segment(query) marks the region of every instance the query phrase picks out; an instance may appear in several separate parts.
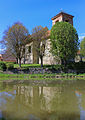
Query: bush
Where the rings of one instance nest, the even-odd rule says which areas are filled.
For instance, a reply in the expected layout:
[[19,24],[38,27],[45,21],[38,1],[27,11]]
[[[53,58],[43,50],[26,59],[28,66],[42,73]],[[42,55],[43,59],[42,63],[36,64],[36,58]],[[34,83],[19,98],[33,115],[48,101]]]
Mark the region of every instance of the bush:
[[75,63],[75,69],[78,70],[85,70],[85,62],[77,62],[79,63]]
[[67,64],[67,68],[69,69],[73,69],[74,71],[75,67],[75,64],[77,63],[73,62],[71,62]]
[[7,62],[6,65],[8,70],[10,70],[14,68],[14,64],[11,62],[12,63]]
[[68,64],[67,67],[67,68],[72,70],[76,70],[77,74],[81,73],[85,73],[85,62],[72,62]]
[[0,70],[6,70],[6,68],[7,68],[5,63],[4,62],[0,62]]

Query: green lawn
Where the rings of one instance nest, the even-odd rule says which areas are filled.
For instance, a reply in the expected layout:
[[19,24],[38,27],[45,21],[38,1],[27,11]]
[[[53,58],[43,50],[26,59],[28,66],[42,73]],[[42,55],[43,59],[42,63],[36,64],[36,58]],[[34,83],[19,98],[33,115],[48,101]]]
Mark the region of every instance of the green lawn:
[[[41,68],[41,65],[39,64],[22,64],[21,66],[21,70],[22,69],[35,68]],[[43,65],[43,68],[47,68],[52,69],[52,68],[56,69],[60,68],[61,65]],[[19,68],[19,64],[14,64],[14,68]]]
[[[41,65],[39,64],[21,64],[21,68],[25,68],[34,67],[41,67]],[[57,64],[59,65],[43,65],[44,68],[49,67],[58,67],[62,65]],[[19,68],[19,64],[14,64],[14,68]]]
[[[23,64],[22,63],[21,68],[25,68],[34,67],[40,67],[40,64]],[[19,68],[19,64],[14,64],[14,68]]]

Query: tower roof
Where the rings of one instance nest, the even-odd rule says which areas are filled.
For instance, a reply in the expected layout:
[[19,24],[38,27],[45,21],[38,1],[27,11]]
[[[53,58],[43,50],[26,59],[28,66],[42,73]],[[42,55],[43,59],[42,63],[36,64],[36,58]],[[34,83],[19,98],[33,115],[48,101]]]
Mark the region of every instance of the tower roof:
[[66,15],[72,18],[75,17],[71,15],[64,12],[61,12],[52,18],[51,19],[53,20],[62,15]]

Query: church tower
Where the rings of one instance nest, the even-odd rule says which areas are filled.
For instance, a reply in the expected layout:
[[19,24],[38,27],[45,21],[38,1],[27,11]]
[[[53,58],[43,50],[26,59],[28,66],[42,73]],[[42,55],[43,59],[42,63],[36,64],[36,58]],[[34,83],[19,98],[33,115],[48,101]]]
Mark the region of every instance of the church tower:
[[73,17],[75,17],[71,15],[63,12],[60,12],[60,13],[53,17],[52,20],[52,26],[57,22],[62,22],[60,21],[67,22],[68,22],[73,25]]

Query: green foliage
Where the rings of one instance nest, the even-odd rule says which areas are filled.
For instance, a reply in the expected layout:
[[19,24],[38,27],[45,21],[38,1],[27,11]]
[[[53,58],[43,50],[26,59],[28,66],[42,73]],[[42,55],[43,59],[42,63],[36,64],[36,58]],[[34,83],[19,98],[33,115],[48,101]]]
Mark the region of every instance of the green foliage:
[[12,70],[14,68],[14,64],[11,62],[12,63],[8,62],[6,64],[8,70]]
[[66,22],[58,22],[52,27],[51,32],[50,39],[51,37],[51,46],[52,44],[51,50],[52,54],[57,58],[64,62],[64,64],[68,61],[75,58],[75,56],[77,52],[79,43],[78,42],[78,35],[75,28],[70,24]]
[[85,57],[85,37],[84,37],[80,44],[80,54]]
[[6,68],[7,68],[5,63],[4,62],[0,62],[0,70],[6,70]]
[[80,62],[75,64],[75,69],[78,70],[85,70],[85,62]]
[[5,69],[10,70],[14,68],[14,63],[12,62],[0,62],[0,70],[7,70]]
[[70,69],[76,70],[82,72],[80,71],[85,70],[85,62],[71,62],[67,65],[69,70]]

